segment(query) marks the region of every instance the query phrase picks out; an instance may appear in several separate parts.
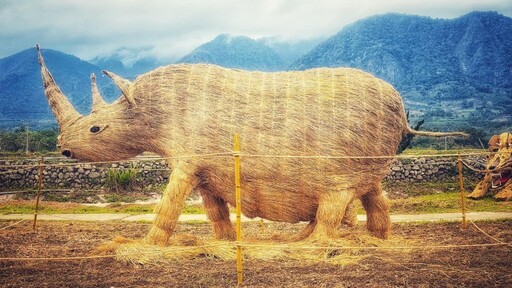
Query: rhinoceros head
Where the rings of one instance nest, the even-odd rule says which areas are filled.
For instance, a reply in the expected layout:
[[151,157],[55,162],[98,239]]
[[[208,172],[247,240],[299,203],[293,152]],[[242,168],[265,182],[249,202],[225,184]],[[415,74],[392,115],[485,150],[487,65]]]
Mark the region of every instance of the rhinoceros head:
[[103,71],[106,75],[110,76],[125,96],[108,105],[102,98],[97,88],[94,74],[91,75],[93,104],[91,114],[86,116],[79,114],[57,85],[46,66],[40,50],[37,45],[38,56],[46,97],[59,125],[58,147],[62,154],[68,157],[88,161],[108,161],[128,159],[144,151],[140,145],[141,141],[137,141],[138,135],[135,128],[137,123],[135,101],[130,95],[132,87],[130,82],[110,72]]

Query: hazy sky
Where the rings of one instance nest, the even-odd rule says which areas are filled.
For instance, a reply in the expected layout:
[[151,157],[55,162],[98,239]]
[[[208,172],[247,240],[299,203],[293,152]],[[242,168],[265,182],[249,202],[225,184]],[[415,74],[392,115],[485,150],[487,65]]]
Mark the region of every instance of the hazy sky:
[[493,10],[512,18],[512,0],[357,0],[178,0],[4,0],[0,0],[0,58],[5,57],[31,47],[38,43],[44,48],[51,48],[75,55],[83,59],[88,60],[98,55],[106,55],[118,49],[137,50],[142,54],[149,54],[172,61],[191,51],[192,49],[222,33],[248,36],[252,38],[275,37],[288,41],[293,41],[330,36],[348,24],[368,16],[390,12],[396,12],[443,18],[454,18],[475,10]]

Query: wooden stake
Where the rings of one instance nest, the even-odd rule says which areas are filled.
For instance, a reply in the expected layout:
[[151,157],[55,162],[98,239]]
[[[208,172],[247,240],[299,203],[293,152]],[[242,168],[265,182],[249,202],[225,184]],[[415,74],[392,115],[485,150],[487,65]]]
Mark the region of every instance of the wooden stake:
[[260,219],[260,223],[261,231],[262,235],[265,234],[265,225],[263,219]]
[[36,204],[35,208],[33,226],[33,230],[37,229],[36,228],[37,219],[39,203],[40,201],[40,196],[42,188],[43,175],[44,165],[44,158],[42,155],[39,164],[38,184],[38,190],[36,198]]
[[463,183],[462,162],[461,156],[459,154],[458,159],[458,172],[460,191],[461,202],[462,218],[462,224],[461,228],[466,230],[467,226],[466,211],[465,196]]
[[234,147],[235,169],[235,189],[236,197],[236,229],[237,251],[237,278],[238,284],[241,284],[243,280],[242,269],[242,253],[241,249],[240,242],[242,238],[241,231],[241,196],[240,173],[240,139],[238,134],[234,134]]
[[26,141],[25,145],[26,143],[25,155],[28,156],[29,154],[29,127],[27,122],[26,127]]

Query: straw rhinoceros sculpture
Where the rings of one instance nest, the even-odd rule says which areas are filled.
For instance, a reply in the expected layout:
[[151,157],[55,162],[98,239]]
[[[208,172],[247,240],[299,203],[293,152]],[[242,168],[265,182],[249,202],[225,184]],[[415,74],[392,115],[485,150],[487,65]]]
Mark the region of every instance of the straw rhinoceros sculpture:
[[360,70],[344,68],[268,73],[227,69],[212,65],[172,65],[158,68],[140,76],[131,82],[105,70],[122,92],[122,96],[111,104],[104,103],[93,82],[93,105],[91,114],[87,116],[80,115],[60,90],[45,65],[41,52],[37,46],[45,92],[60,129],[58,146],[64,156],[89,161],[107,161],[128,159],[145,151],[149,151],[165,157],[172,170],[169,182],[155,211],[157,215],[152,228],[145,239],[152,244],[167,245],[175,227],[186,197],[194,189],[198,189],[202,196],[207,216],[212,220],[216,238],[233,239],[235,232],[229,218],[228,204],[235,205],[233,162],[232,157],[220,157],[231,153],[233,134],[238,133],[242,142],[242,212],[247,216],[292,223],[309,221],[301,237],[323,238],[336,236],[347,206],[357,197],[361,200],[367,214],[367,228],[377,237],[386,238],[390,231],[389,205],[381,189],[381,180],[387,173],[398,145],[404,134],[435,136],[459,136],[463,133],[440,133],[415,131],[408,126],[401,97],[391,85]]

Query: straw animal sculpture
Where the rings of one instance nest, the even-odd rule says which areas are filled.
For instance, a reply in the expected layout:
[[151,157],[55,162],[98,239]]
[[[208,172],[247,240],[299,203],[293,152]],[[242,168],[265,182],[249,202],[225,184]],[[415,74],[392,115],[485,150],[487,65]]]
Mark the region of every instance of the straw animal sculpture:
[[[60,129],[58,145],[64,156],[89,161],[124,160],[147,151],[166,157],[172,170],[169,182],[155,211],[157,215],[152,228],[145,239],[149,244],[168,245],[187,195],[194,189],[198,189],[203,199],[205,209],[218,239],[235,239],[235,232],[229,217],[228,203],[235,206],[233,157],[214,157],[220,153],[230,154],[233,149],[233,135],[237,132],[242,140],[242,212],[247,216],[292,223],[306,221],[310,223],[298,237],[316,239],[336,238],[347,207],[355,199],[360,199],[367,213],[367,228],[376,237],[387,238],[390,232],[389,204],[382,191],[380,182],[387,173],[398,145],[404,134],[435,136],[464,136],[459,132],[448,133],[415,131],[408,126],[401,97],[391,85],[363,71],[349,68],[322,68],[303,71],[268,73],[227,69],[212,65],[198,64],[172,65],[158,68],[140,76],[131,82],[108,71],[104,71],[121,90],[122,96],[111,104],[104,103],[93,81],[93,105],[91,114],[86,116],[79,114],[58,87],[46,66],[38,47],[38,54],[45,92]],[[349,156],[336,158],[314,157],[319,155]],[[203,155],[199,157],[183,157],[191,155]]]
[[488,149],[490,153],[486,167],[487,172],[482,180],[477,184],[472,193],[467,196],[469,198],[476,199],[480,199],[484,197],[489,193],[494,194],[495,200],[506,201],[512,199],[512,133],[502,133],[502,134],[492,136],[488,143]]

